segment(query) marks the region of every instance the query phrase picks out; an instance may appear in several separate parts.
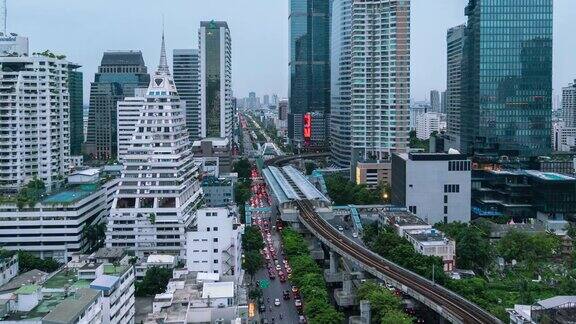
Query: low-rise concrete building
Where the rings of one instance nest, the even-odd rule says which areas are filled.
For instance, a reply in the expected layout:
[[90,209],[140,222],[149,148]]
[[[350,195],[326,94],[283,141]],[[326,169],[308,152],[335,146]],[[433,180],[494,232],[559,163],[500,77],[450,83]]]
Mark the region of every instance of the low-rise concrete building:
[[357,185],[366,185],[371,188],[375,188],[377,186],[382,183],[389,185],[391,185],[391,160],[375,160],[371,161],[369,160],[367,161],[360,161],[356,163],[355,173],[354,180]]
[[443,270],[447,272],[455,269],[455,264],[456,246],[455,241],[448,238],[440,231],[433,229],[427,229],[425,230],[409,230],[404,232],[404,237],[413,245],[416,252],[424,255],[441,257],[443,261],[444,266]]
[[227,138],[205,138],[201,140],[194,141],[192,145],[192,152],[195,158],[218,158],[218,166],[220,174],[226,174],[232,172],[232,166],[231,149],[230,140]]
[[85,228],[99,224],[108,216],[119,179],[105,176],[95,169],[77,171],[68,177],[68,183],[66,187],[42,197],[32,206],[26,204],[20,205],[15,197],[6,197],[0,204],[0,243],[5,250],[21,250],[28,251],[41,258],[51,257],[60,262],[67,263],[73,253],[84,253],[89,247],[90,242],[85,237]]
[[148,315],[145,324],[166,323],[232,323],[239,320],[245,322],[248,318],[248,312],[246,292],[233,282],[229,281],[221,281],[218,274],[189,272],[184,274],[175,273],[173,279],[168,284],[166,291],[155,296],[153,303],[153,312]]
[[198,272],[215,273],[224,276],[231,276],[235,282],[241,282],[243,274],[241,266],[242,256],[242,248],[241,243],[244,226],[241,224],[235,209],[231,208],[202,208],[197,211],[197,217],[195,225],[186,233],[186,268],[190,271]]
[[201,184],[204,194],[204,198],[205,202],[208,207],[224,207],[229,206],[234,204],[234,184],[231,178],[219,178],[212,176],[208,176],[203,178]]
[[576,296],[557,296],[539,301],[532,305],[521,305],[517,304],[512,308],[506,309],[510,316],[510,324],[526,324],[549,323],[573,323],[576,316]]

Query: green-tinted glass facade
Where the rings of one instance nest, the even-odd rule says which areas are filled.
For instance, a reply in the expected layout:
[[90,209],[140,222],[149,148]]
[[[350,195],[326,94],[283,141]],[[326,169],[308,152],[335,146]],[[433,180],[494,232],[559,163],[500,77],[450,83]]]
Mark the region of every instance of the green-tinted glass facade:
[[221,38],[220,25],[213,23],[209,23],[205,25],[206,29],[205,36],[205,48],[206,52],[205,56],[206,82],[206,137],[220,137],[221,101],[221,80],[222,74],[220,62],[222,53],[220,44]]
[[323,113],[326,117],[330,112],[330,47],[329,43],[330,33],[330,7],[329,0],[291,0],[289,20],[290,32],[290,59],[289,66],[290,72],[288,130],[289,136],[292,140],[302,138],[302,115],[308,112],[314,112]]
[[552,0],[470,0],[466,10],[468,21],[465,37],[462,71],[462,87],[461,134],[462,148],[465,152],[478,154],[496,152],[500,155],[507,155],[525,157],[544,155],[550,153],[552,80]]
[[70,113],[70,155],[82,155],[82,145],[84,140],[83,123],[83,73],[76,70],[81,67],[78,65],[70,64],[68,67],[68,85]]

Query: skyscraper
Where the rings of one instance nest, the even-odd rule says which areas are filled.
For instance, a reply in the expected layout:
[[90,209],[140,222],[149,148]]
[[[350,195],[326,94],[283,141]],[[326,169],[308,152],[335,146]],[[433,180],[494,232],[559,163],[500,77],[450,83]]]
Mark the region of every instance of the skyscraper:
[[391,153],[404,151],[408,143],[409,122],[410,68],[410,1],[369,0],[363,1],[334,0],[332,8],[332,91],[333,112],[331,130],[333,161],[341,167],[351,166],[353,170],[356,162],[363,161],[389,159]]
[[254,92],[250,92],[248,97],[247,100],[247,108],[250,109],[255,109],[260,107],[257,107],[258,99],[257,101],[256,93]]
[[264,108],[268,108],[270,104],[270,96],[268,95],[264,95],[263,98],[263,104]]
[[447,79],[446,102],[447,126],[447,134],[448,140],[447,147],[460,150],[460,129],[461,93],[462,57],[464,42],[464,33],[467,25],[462,24],[448,29],[446,38],[447,48]]
[[[289,26],[290,30],[290,47],[289,67],[290,71],[288,131],[289,138],[298,148],[306,145],[317,146],[324,146],[328,143],[328,138],[322,138],[319,143],[314,143],[311,138],[315,136],[309,132],[312,128],[323,129],[323,133],[327,133],[330,108],[330,51],[329,47],[330,23],[329,0],[290,0]],[[305,133],[305,114],[315,112],[317,116],[322,115],[317,119],[308,118],[308,129]]]
[[562,88],[562,110],[564,123],[566,127],[576,127],[576,80],[574,80],[574,83],[570,83],[567,87]]
[[220,21],[202,21],[199,29],[200,59],[200,93],[201,97],[200,101],[201,113],[201,137],[231,137],[233,124],[232,107],[232,93],[231,40],[230,31],[226,22]]
[[445,114],[446,112],[446,91],[442,91],[440,95],[441,99],[440,100],[440,112]]
[[470,153],[527,157],[545,155],[551,151],[552,54],[552,0],[525,1],[521,0],[494,1],[490,0],[470,0],[465,12],[468,17],[463,54],[462,77],[461,145],[464,151]]
[[140,51],[114,51],[104,53],[101,63],[90,88],[90,102],[87,137],[85,145],[86,153],[90,154],[94,159],[101,160],[115,159],[117,154],[117,113],[116,109],[118,101],[128,97],[133,97],[135,87],[147,87],[150,79]]
[[0,131],[2,138],[0,142],[0,193],[15,193],[24,185],[36,177],[43,182],[48,190],[53,189],[60,178],[66,175],[69,169],[70,149],[70,100],[67,80],[70,63],[60,59],[42,55],[20,56],[0,57],[0,78],[3,88],[0,100]]
[[139,118],[132,140],[132,145],[125,156],[121,182],[119,183],[108,221],[106,240],[107,247],[122,247],[133,252],[140,258],[153,253],[176,255],[180,257],[185,257],[185,229],[192,225],[196,214],[196,210],[202,198],[202,191],[198,179],[198,168],[193,161],[189,136],[185,123],[186,107],[179,97],[167,64],[164,42],[163,36],[160,64],[150,83],[145,98],[145,107]]
[[83,122],[83,73],[77,70],[82,66],[75,64],[68,64],[68,87],[70,111],[70,155],[82,155],[82,146],[84,141]]
[[441,103],[440,102],[440,95],[438,91],[436,90],[431,90],[430,93],[430,100],[431,110],[434,112],[440,112]]
[[200,104],[200,66],[198,49],[173,49],[173,69],[174,81],[180,97],[186,103],[186,124],[190,137],[191,142],[200,138],[201,131]]

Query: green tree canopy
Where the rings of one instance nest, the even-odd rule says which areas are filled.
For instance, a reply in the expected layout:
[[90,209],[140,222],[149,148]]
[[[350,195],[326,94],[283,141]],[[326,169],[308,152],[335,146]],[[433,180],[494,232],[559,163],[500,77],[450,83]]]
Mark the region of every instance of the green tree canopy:
[[168,269],[159,267],[152,267],[147,270],[143,280],[135,283],[135,296],[139,297],[152,296],[164,292],[170,279],[172,278],[172,269]]

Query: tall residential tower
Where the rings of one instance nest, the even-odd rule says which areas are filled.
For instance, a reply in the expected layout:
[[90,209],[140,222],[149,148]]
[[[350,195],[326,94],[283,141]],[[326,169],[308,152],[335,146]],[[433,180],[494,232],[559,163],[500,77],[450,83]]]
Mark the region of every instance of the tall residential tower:
[[226,22],[220,21],[202,21],[199,29],[200,65],[200,130],[200,138],[211,137],[224,137],[231,138],[233,125],[232,88],[232,65],[231,40],[230,31]]
[[448,29],[446,37],[447,49],[447,79],[446,102],[447,126],[447,134],[448,140],[447,147],[460,150],[460,128],[461,96],[462,55],[464,42],[464,34],[466,26],[465,24]]
[[332,101],[334,107],[331,135],[333,161],[341,167],[351,166],[354,171],[357,162],[388,160],[392,152],[403,152],[408,145],[410,81],[410,2],[402,0],[334,0],[332,10],[332,62],[333,66],[331,79],[333,88]]

